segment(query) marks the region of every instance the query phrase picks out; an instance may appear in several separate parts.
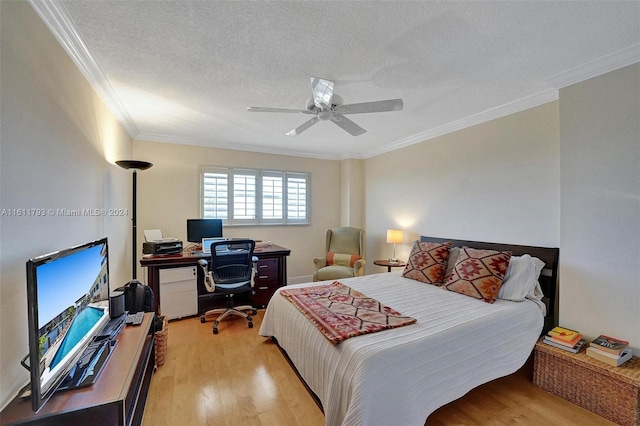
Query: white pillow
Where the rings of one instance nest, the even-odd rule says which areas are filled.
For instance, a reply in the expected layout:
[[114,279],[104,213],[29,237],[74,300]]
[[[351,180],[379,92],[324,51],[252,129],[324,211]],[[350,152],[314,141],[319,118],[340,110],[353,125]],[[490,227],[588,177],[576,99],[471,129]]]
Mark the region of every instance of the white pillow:
[[544,261],[526,254],[522,256],[512,256],[509,263],[502,286],[500,288],[498,298],[501,299],[522,302],[528,295],[533,294],[535,287],[539,285],[538,280],[540,273],[544,266]]
[[538,281],[532,290],[526,297],[526,299],[530,300],[537,304],[540,308],[543,314],[543,316],[547,316],[547,311],[545,303],[542,300],[544,296],[543,292]]

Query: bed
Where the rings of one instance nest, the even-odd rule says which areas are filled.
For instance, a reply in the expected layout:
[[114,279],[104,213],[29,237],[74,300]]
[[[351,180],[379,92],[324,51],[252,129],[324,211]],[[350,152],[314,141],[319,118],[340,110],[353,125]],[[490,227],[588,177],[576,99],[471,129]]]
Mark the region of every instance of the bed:
[[340,280],[344,284],[416,320],[414,324],[350,338],[334,346],[290,301],[278,294],[285,289],[319,285],[314,283],[283,287],[272,297],[265,313],[259,334],[275,340],[323,408],[326,425],[423,425],[430,413],[484,383],[517,371],[527,360],[539,335],[557,323],[556,294],[558,249],[422,237],[423,242],[451,242],[454,247],[470,247],[512,252],[513,256],[529,254],[544,262],[544,269],[538,280],[544,295],[542,303],[526,299],[520,302],[498,299],[492,304],[402,276],[402,270]]

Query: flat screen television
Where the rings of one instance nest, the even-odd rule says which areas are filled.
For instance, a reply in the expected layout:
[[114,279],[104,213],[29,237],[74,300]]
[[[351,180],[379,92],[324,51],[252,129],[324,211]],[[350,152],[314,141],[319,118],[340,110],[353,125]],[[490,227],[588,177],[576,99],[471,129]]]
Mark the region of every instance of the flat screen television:
[[[94,350],[84,364],[80,363],[87,354],[89,345],[96,346],[96,337],[109,322],[109,271],[107,238],[29,259],[26,264],[29,338],[29,365],[22,364],[30,370],[30,390],[33,410],[37,412],[62,383],[68,388],[86,385],[96,379],[110,352],[110,345],[102,345]],[[95,365],[99,359],[101,365]]]
[[187,219],[187,241],[194,243],[201,243],[203,238],[218,238],[223,237],[223,225],[221,219]]

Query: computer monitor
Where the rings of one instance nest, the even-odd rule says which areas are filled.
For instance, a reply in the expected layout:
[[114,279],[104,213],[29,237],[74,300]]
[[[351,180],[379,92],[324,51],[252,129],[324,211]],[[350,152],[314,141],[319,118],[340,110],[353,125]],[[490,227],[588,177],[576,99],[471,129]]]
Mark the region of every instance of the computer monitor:
[[218,238],[223,237],[223,228],[221,219],[187,219],[187,241],[193,243],[201,243],[203,238]]

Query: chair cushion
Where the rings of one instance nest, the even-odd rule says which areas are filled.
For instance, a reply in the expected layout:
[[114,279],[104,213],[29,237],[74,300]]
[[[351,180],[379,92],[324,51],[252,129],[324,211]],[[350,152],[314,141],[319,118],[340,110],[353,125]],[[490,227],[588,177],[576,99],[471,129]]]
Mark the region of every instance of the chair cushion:
[[329,266],[318,269],[317,274],[317,278],[319,281],[332,280],[343,278],[347,278],[354,277],[354,271],[352,267],[342,266],[332,265],[334,266]]
[[327,252],[327,265],[332,266],[330,265],[342,266],[353,267],[354,263],[361,258],[359,255],[343,254],[339,253]]
[[216,284],[214,294],[226,295],[229,294],[239,294],[251,291],[252,289],[251,284],[251,280],[246,282],[237,283],[231,284]]

